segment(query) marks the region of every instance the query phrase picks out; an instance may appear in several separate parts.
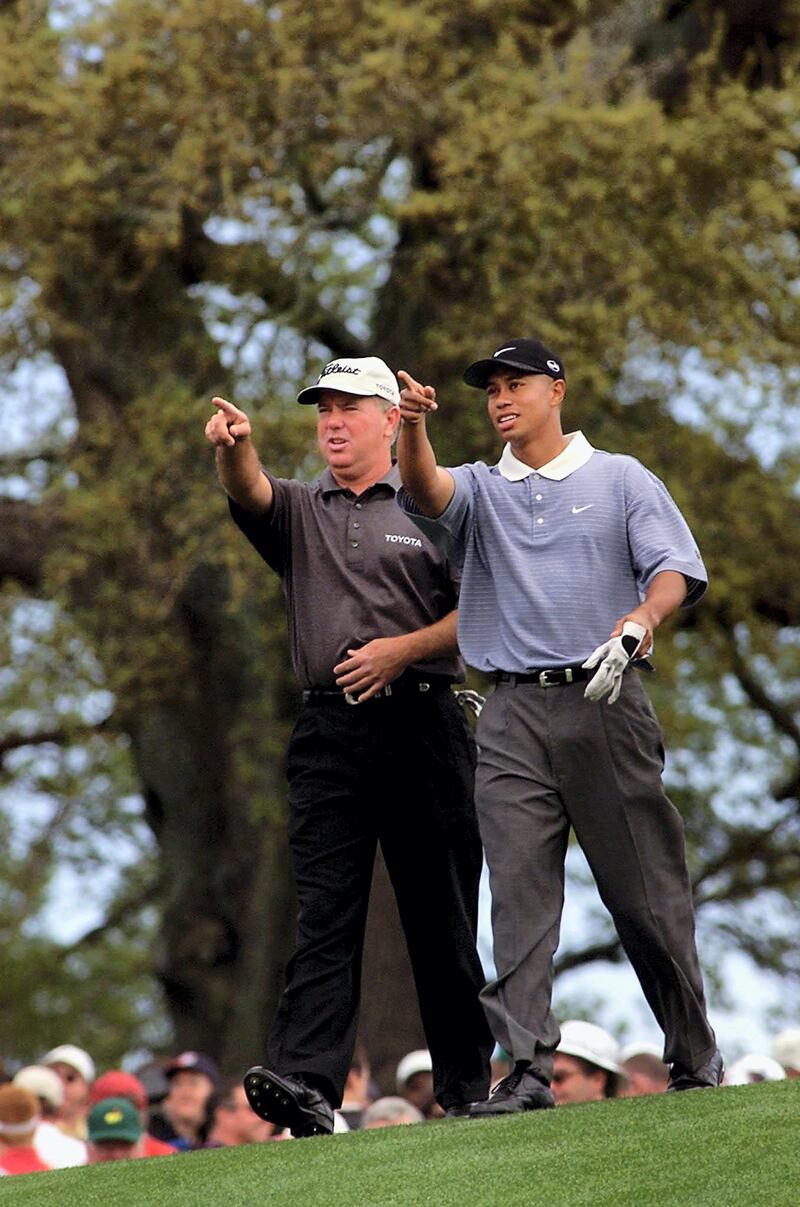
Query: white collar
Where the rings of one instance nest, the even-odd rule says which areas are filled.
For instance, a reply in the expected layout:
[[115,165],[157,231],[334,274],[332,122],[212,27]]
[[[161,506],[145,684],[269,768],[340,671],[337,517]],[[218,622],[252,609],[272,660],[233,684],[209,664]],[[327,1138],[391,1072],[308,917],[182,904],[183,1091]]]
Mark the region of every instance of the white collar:
[[509,481],[519,481],[534,473],[555,481],[561,481],[585,464],[595,451],[581,431],[567,434],[568,444],[560,454],[543,466],[536,469],[519,460],[513,453],[510,445],[506,445],[498,464],[501,475]]

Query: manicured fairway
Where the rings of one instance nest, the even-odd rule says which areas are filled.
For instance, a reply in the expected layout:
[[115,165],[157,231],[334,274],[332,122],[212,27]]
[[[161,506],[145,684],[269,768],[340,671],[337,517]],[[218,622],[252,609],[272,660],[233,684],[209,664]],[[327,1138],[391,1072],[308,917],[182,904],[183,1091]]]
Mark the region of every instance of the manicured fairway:
[[800,1080],[555,1109],[506,1120],[442,1122],[296,1142],[274,1143],[4,1179],[0,1186],[3,1207],[269,1207],[521,1207],[605,1207],[663,1205],[667,1207],[795,1207],[800,1200]]

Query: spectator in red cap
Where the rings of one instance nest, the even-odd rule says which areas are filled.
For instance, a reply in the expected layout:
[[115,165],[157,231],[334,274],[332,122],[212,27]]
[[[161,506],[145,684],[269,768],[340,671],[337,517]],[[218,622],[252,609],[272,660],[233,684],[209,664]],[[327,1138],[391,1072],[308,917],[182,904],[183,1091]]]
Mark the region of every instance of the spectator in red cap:
[[217,1067],[209,1057],[199,1052],[187,1051],[174,1058],[164,1069],[169,1085],[169,1090],[158,1111],[151,1116],[150,1125],[151,1134],[181,1150],[202,1146],[202,1132],[206,1119],[206,1109],[209,1097],[219,1082],[219,1073]]
[[135,1075],[123,1070],[110,1070],[97,1078],[91,1086],[89,1097],[91,1107],[106,1098],[119,1098],[128,1100],[136,1109],[142,1124],[141,1155],[146,1157],[171,1154],[177,1151],[176,1146],[154,1136],[147,1131],[148,1123],[148,1098],[144,1085]]

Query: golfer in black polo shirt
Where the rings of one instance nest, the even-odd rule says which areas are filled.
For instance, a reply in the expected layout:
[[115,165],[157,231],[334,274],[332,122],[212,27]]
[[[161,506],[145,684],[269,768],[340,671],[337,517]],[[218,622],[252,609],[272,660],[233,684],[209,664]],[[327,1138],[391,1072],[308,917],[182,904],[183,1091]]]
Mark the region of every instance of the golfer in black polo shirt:
[[450,685],[464,672],[456,644],[457,586],[448,563],[394,503],[401,481],[390,452],[400,416],[398,382],[383,361],[369,357],[331,362],[297,400],[318,408],[318,444],[328,468],[315,484],[275,478],[261,467],[246,414],[222,398],[206,428],[234,519],[268,565],[280,575],[286,599],[293,666],[303,692],[303,707],[288,748],[289,836],[299,905],[298,940],[270,1041],[269,1068],[257,1066],[246,1074],[245,1089],[256,1113],[301,1136],[330,1133],[351,1061],[357,1024],[363,942],[376,847],[379,842],[395,892],[416,982],[425,1037],[432,1055],[436,1098],[448,1114],[460,1114],[487,1095],[491,1038],[478,996],[484,980],[475,944],[481,849],[473,803],[474,745]]

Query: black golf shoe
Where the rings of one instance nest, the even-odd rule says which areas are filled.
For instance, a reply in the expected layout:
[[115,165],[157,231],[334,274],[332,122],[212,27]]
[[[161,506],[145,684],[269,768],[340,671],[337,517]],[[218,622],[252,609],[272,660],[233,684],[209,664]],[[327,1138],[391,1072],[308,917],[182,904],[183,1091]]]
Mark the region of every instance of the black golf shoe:
[[482,1118],[513,1114],[540,1109],[552,1109],[556,1104],[545,1077],[525,1063],[518,1063],[512,1072],[497,1084],[487,1101],[473,1104],[470,1110],[470,1118]]
[[250,1106],[258,1116],[290,1131],[293,1137],[300,1138],[331,1134],[334,1128],[333,1108],[321,1092],[309,1084],[300,1074],[292,1076],[281,1076],[261,1066],[254,1066],[244,1076],[244,1086]]
[[717,1049],[705,1064],[696,1069],[692,1070],[680,1062],[673,1062],[670,1068],[669,1084],[667,1088],[668,1092],[673,1092],[706,1088],[716,1088],[721,1084],[724,1071],[723,1057]]

